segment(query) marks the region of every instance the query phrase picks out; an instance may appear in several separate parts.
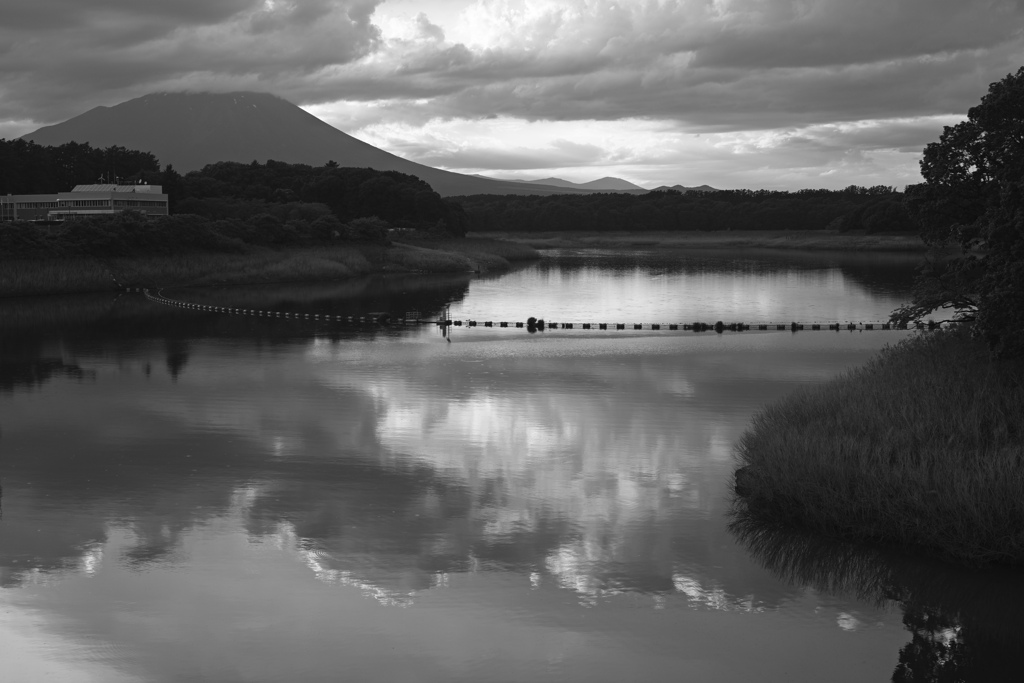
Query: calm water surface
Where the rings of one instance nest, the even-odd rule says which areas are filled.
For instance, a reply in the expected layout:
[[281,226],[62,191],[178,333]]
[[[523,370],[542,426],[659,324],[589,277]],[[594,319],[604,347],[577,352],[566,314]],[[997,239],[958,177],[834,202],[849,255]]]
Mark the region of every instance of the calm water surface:
[[[549,331],[456,328],[450,344],[433,328],[353,331],[319,324],[182,312],[129,295],[0,301],[0,655],[4,681],[883,681],[907,658],[939,666],[961,640],[996,659],[1005,629],[968,638],[969,620],[1002,624],[985,606],[1004,603],[1020,582],[1009,575],[996,594],[949,598],[948,586],[992,585],[990,580],[930,566],[897,571],[880,555],[858,560],[859,576],[845,551],[799,544],[755,547],[728,531],[733,446],[761,405],[861,364],[900,332],[709,333]],[[341,284],[164,292],[173,296],[220,305],[339,314],[417,310],[433,316],[449,304],[454,318],[628,322],[882,320],[907,297],[914,264],[905,257],[702,252],[698,258],[646,253],[554,252],[548,260],[494,278],[395,276]],[[909,577],[914,572],[948,581],[926,592]],[[876,566],[891,574],[880,589]]]

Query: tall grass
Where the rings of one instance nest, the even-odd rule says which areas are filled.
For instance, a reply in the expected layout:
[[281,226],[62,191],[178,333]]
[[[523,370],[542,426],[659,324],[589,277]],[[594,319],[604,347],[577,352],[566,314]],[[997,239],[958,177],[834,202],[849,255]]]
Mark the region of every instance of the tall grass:
[[[961,626],[969,646],[1000,645],[986,654],[1013,653],[1012,659],[992,661],[989,665],[1010,664],[1015,673],[1021,668],[1016,653],[1023,636],[1018,607],[1024,599],[1024,585],[1018,568],[1002,566],[978,568],[937,561],[915,553],[827,539],[781,527],[763,524],[753,519],[741,518],[729,527],[753,559],[787,583],[813,587],[820,592],[835,596],[843,596],[890,609],[901,607],[905,614],[928,614],[929,623],[942,630],[951,625]],[[983,681],[1014,680],[1010,677],[967,678]]]
[[249,284],[283,282],[341,280],[370,272],[371,264],[356,247],[323,247],[277,251],[264,250],[245,254],[220,254],[212,253],[190,254],[161,257],[113,259],[108,263],[120,282],[126,286],[200,286],[226,284]]
[[884,350],[868,364],[818,388],[801,391],[760,412],[737,446],[737,491],[742,511],[761,519],[835,537],[915,547],[950,558],[975,564],[1024,562],[1024,361],[998,362],[991,360],[984,346],[964,330],[925,333]]
[[460,254],[468,259],[472,270],[480,272],[508,270],[513,262],[539,259],[541,256],[537,250],[526,244],[487,238],[474,237],[472,238],[448,238],[424,240],[410,240],[409,244],[428,249]]
[[77,258],[38,260],[0,260],[0,296],[16,296],[116,290],[117,285],[110,272],[104,265],[95,259],[81,257]]
[[437,242],[437,248],[468,254],[485,254],[500,257],[510,262],[536,259],[540,258],[539,251],[525,244],[503,240],[479,237],[467,237],[458,239],[443,239]]
[[464,255],[410,245],[397,245],[387,251],[385,269],[392,270],[444,273],[457,272],[468,272],[476,269],[471,260]]
[[[84,257],[68,259],[0,260],[0,296],[59,294],[116,290],[121,287],[177,287],[244,284],[339,281],[379,271],[446,273],[481,271],[480,259],[437,245],[432,249],[406,245],[387,247],[371,244],[350,245],[297,248],[283,250],[255,249],[245,253],[190,253],[166,256],[126,257],[102,259]],[[517,250],[514,246],[509,249],[518,253],[536,253],[527,247]],[[497,256],[492,256],[506,266],[508,262]]]

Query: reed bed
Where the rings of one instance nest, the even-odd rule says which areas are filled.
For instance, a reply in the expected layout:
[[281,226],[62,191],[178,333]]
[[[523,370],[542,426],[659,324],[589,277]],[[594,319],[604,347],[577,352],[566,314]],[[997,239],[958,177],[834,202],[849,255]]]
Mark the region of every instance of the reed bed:
[[537,250],[525,244],[501,240],[475,237],[477,238],[464,238],[409,240],[407,245],[450,253],[460,254],[469,260],[470,269],[476,272],[490,272],[510,269],[513,262],[540,259],[541,255]]
[[499,257],[509,262],[532,260],[541,258],[540,252],[526,244],[504,240],[481,237],[468,237],[457,239],[443,239],[435,243],[439,249],[471,255],[483,254]]
[[386,252],[386,269],[395,270],[442,273],[467,272],[477,269],[473,262],[465,255],[410,245],[402,244],[393,247]]
[[297,249],[282,251],[259,251],[242,254],[224,254],[202,253],[158,257],[110,259],[110,267],[119,281],[126,286],[197,286],[309,281],[340,280],[371,272],[371,265],[364,255],[355,247]]
[[469,272],[481,269],[480,262],[462,253],[404,245],[389,247],[370,244],[281,249],[262,249],[241,253],[191,253],[163,256],[147,256],[100,259],[87,257],[66,259],[0,260],[0,296],[11,296],[109,291],[125,287],[172,287],[338,281],[382,271],[445,273]]
[[800,391],[760,412],[737,446],[736,504],[742,514],[836,538],[912,547],[968,564],[1024,564],[1024,360],[994,362],[983,345],[965,329],[921,334],[886,349],[864,366],[816,388]]
[[13,296],[36,295],[115,290],[117,286],[109,270],[99,260],[88,258],[70,258],[66,259],[31,260],[0,260],[0,296]]

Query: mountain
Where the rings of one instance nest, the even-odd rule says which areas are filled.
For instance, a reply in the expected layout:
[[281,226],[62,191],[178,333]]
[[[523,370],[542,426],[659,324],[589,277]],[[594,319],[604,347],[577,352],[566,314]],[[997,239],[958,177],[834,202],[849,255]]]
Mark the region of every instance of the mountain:
[[523,181],[519,181],[526,183],[566,188],[591,190],[604,192],[611,191],[637,191],[646,192],[646,189],[623,179],[611,177],[606,177],[585,183],[576,183],[559,178],[551,177],[551,178]]
[[416,176],[427,182],[442,196],[481,194],[561,194],[593,191],[585,188],[527,184],[453,173],[409,161],[349,136],[284,99],[266,93],[236,92],[223,94],[205,93],[157,93],[130,100],[112,107],[100,106],[61,123],[41,128],[22,137],[42,145],[58,145],[73,141],[99,147],[119,146],[153,153],[164,164],[171,164],[180,172],[196,170],[216,161],[263,162],[269,159],[320,166],[332,159],[343,166],[392,170]]
[[683,193],[699,191],[697,192],[715,192],[720,191],[717,189],[705,184],[700,186],[688,187],[677,184],[673,186],[660,186],[651,191],[662,191],[671,190]]

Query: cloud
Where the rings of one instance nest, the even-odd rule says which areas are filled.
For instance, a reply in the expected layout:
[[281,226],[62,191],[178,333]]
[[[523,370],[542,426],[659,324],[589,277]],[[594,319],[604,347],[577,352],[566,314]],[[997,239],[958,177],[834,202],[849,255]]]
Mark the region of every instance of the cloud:
[[990,0],[903,0],[896,2],[881,0],[821,0],[810,2],[757,2],[753,0],[738,0],[724,4],[729,9],[721,20],[712,22],[706,42],[697,52],[696,66],[755,68],[804,68],[866,64],[989,48],[994,44],[1019,37],[1020,3]]
[[[908,155],[938,134],[922,130],[934,117],[966,113],[989,84],[1024,64],[1024,3],[1019,0],[526,0],[474,0],[457,15],[439,0],[188,0],[160,3],[125,0],[36,0],[5,10],[0,40],[0,130],[26,132],[37,125],[59,121],[93,107],[161,90],[267,90],[315,110],[332,110],[329,120],[344,130],[383,140],[381,124],[442,131],[445,122],[513,120],[524,122],[622,122],[620,130],[644,120],[689,133],[729,134],[762,131],[780,142],[770,150],[778,157],[801,150],[848,151],[843,164],[864,163],[880,150]],[[480,141],[458,145],[402,132],[388,148],[421,162],[470,169],[494,154],[493,169],[540,168],[586,158],[611,163],[609,155],[568,154],[549,141],[517,147]],[[609,145],[630,158],[644,146]],[[594,140],[568,134],[566,142],[592,146]],[[811,166],[807,172],[816,178],[828,170]]]
[[897,4],[880,0],[822,0],[797,3],[777,1],[605,3],[480,1],[464,14],[462,26],[446,33],[455,42],[436,44],[407,41],[386,42],[373,63],[354,63],[338,75],[339,88],[325,82],[317,102],[340,96],[342,83],[346,99],[431,98],[438,116],[482,116],[495,113],[534,120],[615,119],[626,117],[668,118],[711,129],[769,128],[786,125],[964,112],[987,83],[1015,69],[1024,54],[1020,30],[1024,17],[1019,3],[953,0],[911,0]]
[[445,41],[445,32],[441,27],[431,23],[426,14],[420,13],[416,18],[416,23],[420,37],[436,41]]
[[345,99],[356,101],[430,99],[433,114],[443,117],[504,115],[536,120],[667,118],[710,129],[773,128],[781,125],[947,113],[966,110],[986,83],[1012,70],[1024,57],[1024,9],[1017,0],[736,0],[476,0],[453,26],[439,26],[423,11],[408,19],[409,29],[385,35],[374,21],[388,10],[384,0],[221,0],[142,4],[129,0],[101,0],[86,7],[74,0],[41,0],[6,11],[0,42],[8,48],[0,70],[0,117],[56,121],[93,102],[107,104],[175,84],[196,88],[254,84],[307,105]]
[[[725,189],[747,187],[786,189],[813,187],[837,189],[853,184],[902,186],[922,181],[917,168],[922,146],[936,139],[944,126],[956,122],[956,116],[905,119],[870,120],[755,131],[710,132],[696,135],[674,122],[633,119],[618,121],[525,121],[513,118],[432,120],[419,125],[375,123],[355,131],[359,138],[421,163],[460,172],[523,179],[556,176],[579,182],[603,176],[621,177],[643,186],[708,184]],[[330,121],[334,107],[312,108],[319,115]]]
[[8,16],[7,9],[0,31],[0,44],[6,48],[0,67],[0,119],[26,118],[46,122],[64,119],[97,104],[110,104],[175,84],[203,87],[215,84],[260,82],[260,90],[276,90],[290,81],[307,79],[326,67],[350,63],[376,51],[381,39],[379,28],[370,21],[380,0],[190,0],[168,3],[142,3],[126,0],[101,0],[86,6],[75,0],[42,0],[34,6],[27,3]]
[[68,28],[91,29],[113,18],[118,25],[127,22],[135,24],[160,23],[170,20],[179,25],[195,26],[222,22],[239,13],[265,3],[255,0],[176,0],[172,2],[148,3],[141,9],[137,0],[91,0],[88,4],[71,0],[33,0],[32,2],[10,3],[4,8],[4,27],[15,32],[33,31],[40,32],[60,31]]

